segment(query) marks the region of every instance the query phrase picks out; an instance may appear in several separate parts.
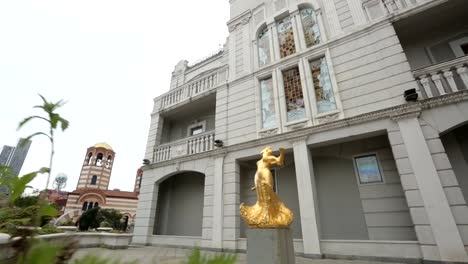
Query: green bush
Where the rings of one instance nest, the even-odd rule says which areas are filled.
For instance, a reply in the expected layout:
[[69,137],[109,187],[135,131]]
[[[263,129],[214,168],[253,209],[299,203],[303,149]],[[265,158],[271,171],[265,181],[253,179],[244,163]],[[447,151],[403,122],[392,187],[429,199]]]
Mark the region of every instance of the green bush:
[[42,229],[38,231],[38,234],[42,235],[44,234],[48,234],[63,233],[63,231],[59,229],[52,224],[47,224],[40,228]]
[[81,216],[78,223],[79,229],[81,231],[86,231],[92,228],[96,229],[95,228],[99,227],[99,223],[96,218],[99,210],[99,207],[95,207],[84,212]]
[[14,205],[17,207],[24,208],[35,205],[37,204],[39,200],[39,196],[24,196],[18,198],[14,201]]
[[102,221],[100,224],[100,227],[111,227],[110,223],[106,221]]
[[97,214],[96,219],[98,223],[103,223],[101,222],[105,221],[109,223],[109,227],[111,227],[116,230],[121,230],[122,228],[123,222],[122,224],[121,220],[124,216],[118,211],[114,209],[100,209]]
[[207,255],[202,255],[199,249],[194,249],[187,262],[184,263],[189,264],[235,264],[236,262],[236,255],[230,254],[218,254],[214,256],[210,257],[206,256]]
[[71,220],[68,220],[62,223],[61,226],[74,226],[76,225],[74,221],[70,219]]

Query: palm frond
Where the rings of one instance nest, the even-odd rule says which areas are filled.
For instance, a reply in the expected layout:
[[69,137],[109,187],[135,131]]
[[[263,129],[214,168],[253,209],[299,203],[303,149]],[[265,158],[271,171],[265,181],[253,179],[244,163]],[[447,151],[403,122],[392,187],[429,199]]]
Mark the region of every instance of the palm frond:
[[59,122],[61,123],[61,127],[62,131],[66,130],[69,126],[69,121],[61,117],[59,117]]
[[49,140],[51,140],[52,142],[52,140],[51,136],[43,132],[37,132],[35,133],[34,133],[25,138],[25,140],[30,140],[34,137],[39,135],[43,135],[49,138]]

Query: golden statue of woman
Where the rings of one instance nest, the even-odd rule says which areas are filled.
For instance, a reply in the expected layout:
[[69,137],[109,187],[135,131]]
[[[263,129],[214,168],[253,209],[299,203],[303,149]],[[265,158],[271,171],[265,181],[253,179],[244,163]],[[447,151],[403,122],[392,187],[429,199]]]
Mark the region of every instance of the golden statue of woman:
[[274,157],[272,147],[268,147],[261,151],[262,157],[257,163],[257,170],[255,176],[255,186],[251,189],[256,191],[257,197],[257,202],[252,206],[247,206],[242,203],[240,206],[240,214],[249,227],[254,228],[284,228],[289,227],[293,220],[293,214],[291,210],[287,208],[273,190],[273,178],[270,169],[273,166],[280,166],[284,164],[284,149],[280,147],[280,153],[279,157]]

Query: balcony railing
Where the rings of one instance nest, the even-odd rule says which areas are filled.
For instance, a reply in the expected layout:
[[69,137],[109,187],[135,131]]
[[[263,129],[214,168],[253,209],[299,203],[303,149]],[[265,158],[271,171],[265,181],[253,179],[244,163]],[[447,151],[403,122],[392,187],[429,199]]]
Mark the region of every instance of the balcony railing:
[[403,12],[428,2],[431,0],[362,0],[362,7],[366,10],[368,17],[372,20],[384,16]]
[[213,89],[219,85],[223,80],[222,76],[225,75],[225,70],[221,70],[208,75],[191,82],[179,88],[170,91],[166,94],[162,96],[161,101],[161,109],[169,107],[189,99],[203,93]]
[[456,59],[419,69],[413,72],[413,74],[423,90],[425,98],[429,98],[459,91],[468,88],[468,56],[464,56]]
[[163,144],[155,148],[153,155],[153,163],[156,163],[173,159],[174,158],[209,151],[214,149],[214,137],[215,135],[213,131],[210,131],[199,135],[193,136],[176,141]]

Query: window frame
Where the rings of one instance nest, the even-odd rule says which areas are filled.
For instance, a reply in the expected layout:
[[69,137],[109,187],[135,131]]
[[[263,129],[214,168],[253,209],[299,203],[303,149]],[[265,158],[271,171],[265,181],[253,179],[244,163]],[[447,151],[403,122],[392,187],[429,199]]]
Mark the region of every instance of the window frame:
[[454,53],[456,58],[462,57],[464,56],[468,56],[468,54],[465,54],[462,49],[461,46],[465,44],[465,45],[468,44],[468,36],[465,36],[452,41],[451,41],[448,43],[450,47]]
[[[198,135],[202,134],[206,132],[206,120],[205,120],[198,122],[188,126],[187,129],[187,137],[194,137]],[[191,134],[193,128],[199,127],[197,126],[201,126],[202,128],[202,132],[199,133],[194,135]]]
[[[353,161],[354,172],[359,186],[364,186],[379,185],[384,184],[386,183],[385,178],[384,172],[382,167],[380,158],[378,153],[376,152],[369,152],[365,153],[362,153],[357,155],[353,155],[352,159]],[[359,174],[359,170],[357,162],[357,159],[367,157],[371,157],[369,156],[374,156],[376,160],[376,163],[378,171],[379,171],[381,180],[380,181],[364,182],[361,181],[361,175]]]

